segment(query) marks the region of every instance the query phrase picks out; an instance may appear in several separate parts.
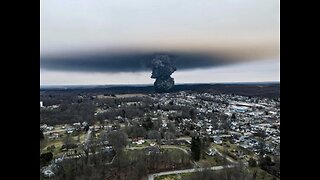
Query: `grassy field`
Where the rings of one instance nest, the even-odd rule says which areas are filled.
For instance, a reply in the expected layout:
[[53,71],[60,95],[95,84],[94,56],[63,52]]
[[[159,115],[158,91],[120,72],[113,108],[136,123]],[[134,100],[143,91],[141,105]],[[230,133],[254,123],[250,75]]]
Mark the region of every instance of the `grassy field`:
[[197,162],[197,164],[201,167],[209,167],[223,165],[222,162],[223,164],[223,159],[217,155],[213,156],[207,156],[206,154],[206,156]]
[[[61,151],[61,146],[62,148],[64,138],[68,135],[64,134],[61,134],[61,136],[57,139],[51,140],[45,139],[47,140],[43,141],[42,148],[40,148],[40,152],[42,153],[49,152],[48,148],[50,148],[52,146],[56,147],[50,152],[52,152],[54,157],[60,156],[64,153],[62,152]],[[83,143],[85,140],[87,136],[85,132],[81,132],[79,135],[80,142]],[[71,137],[75,143],[78,143],[78,135],[71,135]]]
[[[252,152],[237,145],[233,144],[228,141],[227,141],[222,144],[223,145],[214,144],[214,142],[212,146],[217,149],[222,153],[225,151],[227,151],[227,155],[231,158],[237,161],[240,160],[244,160],[248,161],[251,157],[257,158],[255,154]],[[243,159],[239,158],[236,154],[237,151],[243,152],[246,157]]]
[[176,146],[186,150],[188,150],[186,151],[190,150],[190,145],[176,145]]
[[163,148],[164,149],[160,149],[165,152],[165,151],[171,154],[175,155],[184,154],[182,155],[186,154],[181,150],[179,149],[169,148],[167,149]]
[[[81,133],[80,135],[79,133],[80,138],[79,136],[80,140],[81,144],[83,141],[84,143],[87,137],[87,134],[85,133]],[[76,135],[77,136],[72,136],[72,137],[77,143],[78,139],[78,135]]]
[[48,147],[55,146],[55,149],[57,149],[61,148],[62,144],[62,141],[60,140],[55,140],[51,141],[47,141],[44,146],[41,150],[42,152],[46,152]]

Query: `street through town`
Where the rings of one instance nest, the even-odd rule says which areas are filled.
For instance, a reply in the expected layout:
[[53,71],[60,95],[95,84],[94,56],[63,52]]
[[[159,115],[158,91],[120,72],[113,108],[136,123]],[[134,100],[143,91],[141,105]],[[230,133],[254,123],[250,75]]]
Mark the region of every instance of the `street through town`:
[[155,177],[174,174],[190,173],[194,172],[201,171],[208,169],[213,170],[220,170],[226,168],[231,168],[235,166],[236,165],[228,165],[226,166],[215,166],[208,168],[197,168],[181,170],[168,171],[164,172],[157,173],[151,174],[148,175],[148,180],[154,180]]

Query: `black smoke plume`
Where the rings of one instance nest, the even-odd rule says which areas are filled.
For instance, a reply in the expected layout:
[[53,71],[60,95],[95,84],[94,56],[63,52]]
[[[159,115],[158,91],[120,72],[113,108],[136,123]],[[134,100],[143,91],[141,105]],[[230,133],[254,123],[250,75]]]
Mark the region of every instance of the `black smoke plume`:
[[147,53],[123,52],[119,53],[115,52],[98,52],[96,53],[70,54],[60,55],[60,54],[48,56],[40,56],[40,65],[41,69],[58,71],[89,72],[113,73],[124,72],[148,72],[152,67],[152,59],[154,59],[156,55],[167,55],[174,60],[174,64],[177,69],[182,70],[189,70],[199,68],[203,69],[208,68],[216,67],[236,63],[242,60],[232,59],[216,55],[212,55],[203,53],[177,52],[145,52]]
[[176,71],[176,67],[175,67],[171,58],[167,55],[156,55],[154,59],[152,61],[152,73],[151,78],[156,79],[156,80],[154,83],[155,91],[158,92],[162,93],[163,92],[169,92],[169,91],[174,85],[174,80],[171,76],[172,73]]

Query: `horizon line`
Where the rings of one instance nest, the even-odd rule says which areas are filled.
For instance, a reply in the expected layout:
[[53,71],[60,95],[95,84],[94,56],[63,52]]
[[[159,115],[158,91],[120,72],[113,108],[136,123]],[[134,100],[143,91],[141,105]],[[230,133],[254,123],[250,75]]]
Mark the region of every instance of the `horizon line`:
[[[151,83],[147,83],[149,84],[73,84],[55,85],[50,84],[48,85],[40,85],[40,90],[41,88],[52,87],[68,87],[85,86],[122,86],[152,86],[155,84]],[[210,84],[265,84],[263,83],[270,84],[274,84],[279,83],[280,85],[280,81],[261,81],[247,82],[244,81],[240,82],[217,82],[199,83],[177,83],[174,85],[193,85]]]

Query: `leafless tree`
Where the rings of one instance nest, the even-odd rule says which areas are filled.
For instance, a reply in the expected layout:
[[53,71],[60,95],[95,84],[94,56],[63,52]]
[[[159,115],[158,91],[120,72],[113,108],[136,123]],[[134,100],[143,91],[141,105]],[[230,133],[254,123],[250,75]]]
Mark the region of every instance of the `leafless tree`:
[[120,130],[116,130],[118,131],[113,131],[111,132],[107,135],[109,143],[113,146],[113,148],[117,153],[125,147],[128,143],[128,138],[127,134]]

